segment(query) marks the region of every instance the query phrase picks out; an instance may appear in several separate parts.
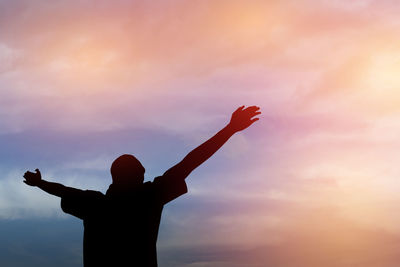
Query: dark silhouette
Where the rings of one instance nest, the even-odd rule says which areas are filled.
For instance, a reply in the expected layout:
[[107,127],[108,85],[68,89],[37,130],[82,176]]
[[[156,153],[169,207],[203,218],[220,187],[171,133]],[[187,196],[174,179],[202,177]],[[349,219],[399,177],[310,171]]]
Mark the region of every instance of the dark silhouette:
[[147,182],[143,183],[145,170],[141,163],[132,155],[122,155],[113,162],[111,168],[112,182],[105,195],[97,191],[76,189],[59,184],[42,180],[40,172],[37,168],[35,173],[29,171],[24,174],[24,182],[31,186],[36,186],[45,191],[61,198],[61,207],[63,211],[84,220],[84,231],[83,254],[85,267],[97,266],[137,266],[141,267],[150,266],[157,266],[156,244],[162,209],[165,204],[187,192],[185,178],[197,167],[210,157],[235,133],[245,129],[259,119],[254,117],[260,113],[259,107],[253,106],[246,108],[242,105],[232,115],[230,122],[214,136],[192,151],[180,162],[168,170],[161,176],[155,178],[153,182]]

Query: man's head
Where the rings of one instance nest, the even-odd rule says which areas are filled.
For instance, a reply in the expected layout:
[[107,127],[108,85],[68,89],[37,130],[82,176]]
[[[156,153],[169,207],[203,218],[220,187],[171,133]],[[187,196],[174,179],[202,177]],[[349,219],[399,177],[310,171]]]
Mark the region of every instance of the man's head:
[[111,170],[112,179],[114,184],[138,184],[143,183],[144,177],[145,169],[142,165],[139,160],[137,160],[133,155],[125,154],[119,157],[112,163]]

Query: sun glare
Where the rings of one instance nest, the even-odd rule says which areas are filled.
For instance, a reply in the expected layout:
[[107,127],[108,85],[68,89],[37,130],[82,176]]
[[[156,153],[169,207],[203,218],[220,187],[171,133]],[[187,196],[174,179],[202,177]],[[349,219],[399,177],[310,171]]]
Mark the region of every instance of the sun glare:
[[365,85],[367,86],[368,90],[372,97],[385,98],[388,100],[395,98],[400,100],[400,75],[399,77],[400,69],[400,53],[397,51],[388,51],[386,52],[377,53],[370,56],[370,64],[368,67],[365,79]]

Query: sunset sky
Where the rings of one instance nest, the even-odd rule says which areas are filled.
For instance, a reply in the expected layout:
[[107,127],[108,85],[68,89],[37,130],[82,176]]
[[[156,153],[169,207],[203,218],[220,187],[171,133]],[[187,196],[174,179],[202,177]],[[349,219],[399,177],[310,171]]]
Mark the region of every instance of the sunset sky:
[[111,181],[109,169],[113,160],[121,154],[134,154],[146,168],[146,180],[151,180],[178,162],[189,152],[226,125],[232,112],[241,105],[258,105],[263,113],[252,127],[233,136],[226,145],[187,178],[189,193],[165,206],[158,241],[159,267],[354,267],[396,267],[400,260],[400,163],[400,2],[391,0],[296,0],[268,1],[242,0],[138,0],[134,1],[0,0],[0,266],[82,267],[82,221],[61,212],[59,199],[22,183],[25,170],[40,169],[44,179],[79,188],[106,191]]

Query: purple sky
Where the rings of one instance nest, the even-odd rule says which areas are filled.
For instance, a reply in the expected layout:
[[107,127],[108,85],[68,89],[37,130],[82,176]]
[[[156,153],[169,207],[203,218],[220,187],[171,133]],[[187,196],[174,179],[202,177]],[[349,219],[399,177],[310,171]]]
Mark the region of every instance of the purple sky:
[[[341,267],[345,266],[392,267],[399,263],[400,231],[398,224],[399,183],[400,113],[400,51],[400,1],[238,1],[234,0],[172,1],[0,1],[0,171],[0,229],[5,237],[1,245],[8,251],[0,257],[0,265],[25,266],[27,261],[42,266],[81,266],[81,223],[62,213],[58,199],[22,183],[22,174],[28,169],[40,168],[45,179],[77,187],[105,191],[110,182],[109,167],[114,158],[124,153],[135,154],[147,169],[146,179],[151,180],[179,161],[192,149],[213,135],[229,121],[231,112],[241,105],[258,105],[263,111],[260,121],[245,132],[237,134],[213,157],[188,178],[189,193],[165,207],[158,243],[160,266],[241,266],[311,266]],[[66,257],[75,260],[67,264]]]

